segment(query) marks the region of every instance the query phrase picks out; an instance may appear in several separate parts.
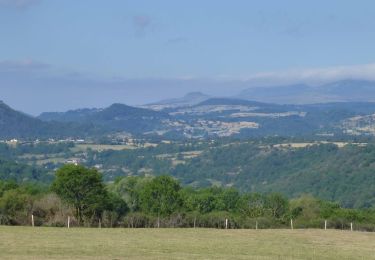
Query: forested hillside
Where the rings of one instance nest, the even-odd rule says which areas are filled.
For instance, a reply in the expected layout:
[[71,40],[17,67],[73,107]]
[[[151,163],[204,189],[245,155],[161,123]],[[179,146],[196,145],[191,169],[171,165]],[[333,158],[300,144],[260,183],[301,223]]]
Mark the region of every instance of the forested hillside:
[[4,159],[0,157],[0,180],[10,180],[15,181],[20,183],[25,182],[31,182],[48,183],[52,181],[54,176],[50,174],[45,170],[38,167],[35,167],[25,164],[16,163],[16,162]]
[[290,197],[300,196],[302,194],[312,194],[320,198],[337,201],[348,207],[370,207],[375,205],[374,197],[375,185],[375,146],[370,144],[364,145],[339,143],[340,147],[335,144],[314,144],[308,145],[304,143],[287,144],[265,143],[257,141],[249,142],[215,143],[199,143],[186,145],[160,145],[159,147],[133,150],[95,152],[89,151],[87,161],[88,165],[100,164],[105,170],[104,178],[109,180],[122,175],[158,175],[167,173],[179,179],[183,184],[198,187],[205,187],[213,185],[238,187],[242,192],[280,192]]
[[184,186],[203,187],[217,186],[228,187],[236,187],[242,192],[279,192],[291,198],[306,194],[311,194],[320,198],[339,202],[343,205],[349,207],[371,207],[375,205],[375,145],[371,143],[357,143],[333,142],[329,143],[319,142],[298,142],[291,140],[279,138],[272,139],[255,139],[244,141],[227,140],[162,143],[144,147],[131,147],[123,146],[121,151],[116,145],[83,145],[67,143],[46,144],[48,143],[10,145],[0,144],[0,165],[3,169],[0,176],[3,179],[14,179],[18,181],[31,180],[45,182],[49,182],[53,175],[54,170],[66,163],[76,162],[91,167],[96,167],[102,172],[105,181],[113,181],[117,178],[130,175],[137,176],[154,176],[166,174],[176,177]]
[[238,187],[243,191],[262,192],[280,192],[290,197],[294,197],[306,193],[315,195],[325,199],[339,201],[348,207],[370,207],[375,205],[375,146],[360,147],[356,146],[349,146],[342,148],[330,144],[313,146],[304,148],[278,148],[262,147],[246,144],[237,144],[208,150],[184,164],[180,164],[171,171],[173,175],[183,180],[184,184],[195,183],[206,184],[208,179],[212,183],[218,182],[223,185],[228,185]]

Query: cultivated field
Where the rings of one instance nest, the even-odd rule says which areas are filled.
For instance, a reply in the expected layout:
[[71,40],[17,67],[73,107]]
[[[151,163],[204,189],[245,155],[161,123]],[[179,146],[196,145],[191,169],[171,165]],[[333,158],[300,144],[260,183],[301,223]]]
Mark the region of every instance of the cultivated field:
[[71,150],[74,152],[83,152],[89,149],[96,151],[115,150],[119,150],[134,149],[138,147],[131,145],[110,145],[92,144],[76,144]]
[[9,227],[0,226],[0,259],[375,259],[375,233],[368,233],[328,230],[230,230],[200,229],[119,229],[53,228]]

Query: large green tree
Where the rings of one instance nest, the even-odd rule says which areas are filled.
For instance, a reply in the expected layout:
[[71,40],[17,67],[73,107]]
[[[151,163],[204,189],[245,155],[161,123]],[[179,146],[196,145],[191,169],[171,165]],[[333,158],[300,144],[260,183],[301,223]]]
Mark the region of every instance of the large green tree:
[[179,192],[181,188],[179,183],[171,177],[167,176],[160,176],[155,178],[151,181],[146,184],[142,190],[140,195],[141,205],[142,209],[146,212],[156,215],[161,216],[167,216],[172,213],[182,205],[182,200]]
[[126,203],[131,211],[134,212],[140,209],[140,194],[147,182],[151,181],[151,178],[144,178],[135,176],[131,176],[129,177],[125,177],[117,179],[113,184],[109,186],[109,190],[119,195]]
[[56,176],[51,188],[61,199],[74,206],[77,218],[80,224],[83,220],[83,217],[88,217],[99,216],[105,208],[108,200],[108,195],[103,182],[101,174],[95,169],[91,169],[70,164],[64,166],[57,171]]
[[278,193],[270,193],[266,198],[266,203],[265,205],[266,207],[269,211],[272,217],[279,218],[283,217],[287,212],[289,207],[289,203],[287,199],[282,195]]

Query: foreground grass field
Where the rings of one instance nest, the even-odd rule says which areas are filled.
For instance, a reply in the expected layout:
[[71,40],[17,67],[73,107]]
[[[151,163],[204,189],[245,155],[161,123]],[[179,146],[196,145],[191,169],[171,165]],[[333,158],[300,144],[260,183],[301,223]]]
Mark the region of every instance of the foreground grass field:
[[375,259],[375,233],[368,233],[328,230],[230,230],[200,229],[119,229],[53,228],[9,227],[0,226],[0,259],[152,259]]

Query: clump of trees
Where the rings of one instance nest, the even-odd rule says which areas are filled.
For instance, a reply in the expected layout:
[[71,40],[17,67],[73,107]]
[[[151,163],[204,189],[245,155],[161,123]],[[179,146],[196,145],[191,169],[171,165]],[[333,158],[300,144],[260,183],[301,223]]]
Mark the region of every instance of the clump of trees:
[[34,216],[35,225],[54,226],[66,226],[68,215],[71,220],[71,226],[96,226],[100,225],[104,227],[202,227],[225,228],[225,219],[229,219],[229,228],[287,228],[292,218],[295,228],[322,228],[326,219],[329,228],[345,229],[350,227],[350,223],[354,221],[356,230],[375,230],[375,209],[352,209],[342,208],[339,204],[320,200],[308,195],[290,200],[277,193],[262,194],[258,193],[241,193],[235,188],[214,187],[195,189],[191,187],[182,187],[178,181],[169,176],[147,177],[126,177],[117,179],[114,183],[106,185],[102,180],[102,176],[97,170],[73,165],[65,165],[57,171],[55,179],[50,187],[45,187],[32,184],[24,184],[20,185],[14,182],[0,181],[0,224],[11,225],[30,225],[31,215]]
[[[51,187],[51,191],[56,193],[63,201],[74,208],[74,214],[79,224],[86,223],[90,224],[101,219],[104,214],[113,217],[122,217],[127,211],[127,204],[115,193],[109,193],[103,183],[101,174],[94,168],[90,169],[83,166],[68,164],[59,169],[56,173],[56,177]],[[113,222],[112,217],[111,220]]]

